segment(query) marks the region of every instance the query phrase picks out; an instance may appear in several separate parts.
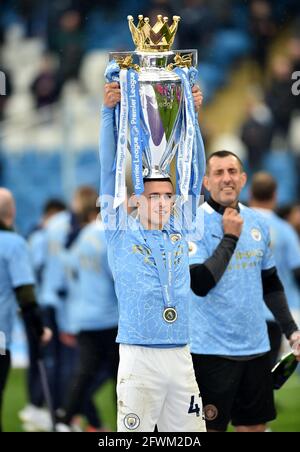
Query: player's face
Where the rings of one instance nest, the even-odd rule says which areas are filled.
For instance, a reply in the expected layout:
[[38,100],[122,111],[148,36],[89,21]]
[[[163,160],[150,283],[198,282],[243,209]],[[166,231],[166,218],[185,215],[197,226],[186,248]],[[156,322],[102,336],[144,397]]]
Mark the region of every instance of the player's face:
[[209,192],[213,200],[224,206],[235,206],[241,191],[247,181],[246,175],[242,170],[238,160],[232,155],[223,158],[213,157],[209,162],[208,172],[204,178],[204,185]]
[[168,181],[147,181],[144,185],[144,192],[138,201],[139,205],[139,214],[141,222],[147,225],[148,228],[155,229],[160,229],[168,222],[174,202],[173,185]]

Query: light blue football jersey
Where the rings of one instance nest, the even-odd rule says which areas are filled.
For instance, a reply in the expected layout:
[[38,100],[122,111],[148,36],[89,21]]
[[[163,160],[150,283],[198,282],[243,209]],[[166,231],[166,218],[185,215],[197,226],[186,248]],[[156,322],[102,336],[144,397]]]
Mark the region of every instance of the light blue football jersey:
[[28,240],[29,247],[31,260],[35,276],[35,285],[37,298],[37,302],[40,303],[41,297],[41,289],[43,282],[43,275],[47,258],[47,245],[46,232],[44,228],[40,228],[42,229],[38,229],[31,234]]
[[[208,354],[226,356],[247,356],[266,352],[270,349],[265,318],[261,271],[272,268],[275,264],[270,245],[270,236],[268,227],[262,215],[240,204],[240,213],[244,220],[243,228],[234,253],[225,272],[216,286],[204,297],[199,297],[191,292],[190,314],[191,351],[197,354]],[[208,203],[204,203],[197,214],[204,223],[204,232],[202,240],[190,243],[190,264],[202,263],[211,256],[223,237],[222,215],[214,210]]]
[[[295,269],[300,267],[300,241],[295,231],[289,223],[279,217],[273,211],[262,209],[255,209],[262,215],[263,215],[270,229],[271,242],[271,246],[279,276],[284,287],[286,296],[290,309],[295,310],[300,310],[300,293],[292,271]],[[275,320],[269,309],[266,306],[266,320]]]
[[58,293],[61,289],[66,287],[66,277],[63,264],[61,257],[61,253],[63,252],[67,236],[70,230],[70,226],[71,216],[70,212],[64,211],[53,216],[49,221],[45,229],[45,237],[47,253],[43,275],[43,280],[41,288],[41,296],[40,298],[41,304],[58,308],[61,303],[61,299]]
[[106,241],[103,226],[99,219],[84,227],[74,242],[66,256],[65,262],[69,283],[70,314],[76,332],[83,330],[101,330],[117,327],[118,317],[117,299],[115,294],[114,283],[110,269],[108,265]]
[[[72,315],[72,305],[69,292],[67,275],[65,271],[64,258],[69,252],[65,247],[69,235],[72,227],[72,214],[68,211],[63,211],[51,217],[45,229],[46,233],[47,249],[47,255],[41,288],[41,304],[55,308],[56,312],[56,317],[58,325],[60,331],[66,332],[71,334],[75,334],[75,330]],[[65,295],[61,296],[63,290]]]
[[1,344],[2,346],[3,334],[5,341],[4,346],[7,350],[10,348],[13,323],[17,310],[17,305],[14,290],[14,288],[24,285],[34,284],[34,277],[30,259],[28,246],[24,239],[16,233],[2,230],[0,232],[0,322]]
[[[190,283],[188,253],[188,246],[185,237],[188,227],[188,222],[175,220],[182,217],[182,210],[179,202],[175,211],[175,216],[171,218],[169,224],[162,230],[145,230],[138,219],[126,214],[123,205],[115,210],[112,205],[112,198],[114,194],[115,174],[114,176],[116,147],[113,119],[114,110],[103,107],[100,146],[101,185],[100,194],[102,219],[105,226],[108,249],[109,264],[114,278],[119,307],[119,320],[117,342],[126,344],[141,345],[156,347],[170,347],[186,345],[189,341],[188,322],[188,305],[190,294]],[[152,243],[159,247],[162,257],[166,263],[166,249],[172,249],[172,306],[177,310],[177,320],[172,323],[167,323],[162,316],[166,306],[155,260],[153,256]],[[205,169],[201,167],[200,172]]]

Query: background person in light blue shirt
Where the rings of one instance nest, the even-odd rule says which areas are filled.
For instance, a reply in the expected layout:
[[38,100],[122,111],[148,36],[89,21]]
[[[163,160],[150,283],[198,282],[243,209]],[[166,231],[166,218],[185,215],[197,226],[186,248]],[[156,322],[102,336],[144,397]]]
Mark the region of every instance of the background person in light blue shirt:
[[36,301],[34,290],[34,277],[30,260],[29,250],[24,239],[13,231],[13,227],[16,213],[15,204],[12,194],[4,188],[0,188],[0,342],[0,432],[1,430],[1,414],[2,398],[7,378],[10,365],[10,348],[13,323],[17,312],[18,304],[21,309],[22,316],[26,321],[32,335],[37,343],[50,341],[51,335],[51,331],[43,326]]
[[[274,212],[277,202],[277,184],[274,178],[269,174],[265,172],[255,173],[251,182],[250,193],[250,206],[259,212],[265,219],[270,229],[271,246],[279,276],[284,287],[288,304],[291,311],[295,319],[299,321],[300,299],[300,241],[295,231],[290,224],[283,220]],[[266,317],[271,347],[271,358],[272,366],[276,363],[281,343],[281,330],[270,311],[266,306]]]
[[[37,301],[40,306],[39,308],[44,321],[48,323],[47,313],[47,308],[40,304],[41,298],[41,290],[43,283],[44,272],[47,258],[47,243],[46,226],[52,216],[66,209],[65,203],[58,199],[49,199],[46,203],[43,210],[43,214],[39,224],[30,235],[28,239],[31,261],[35,278],[35,286]],[[25,319],[25,328],[28,347],[29,361],[27,372],[27,383],[28,403],[19,413],[19,417],[23,423],[22,427],[25,432],[27,428],[34,429],[34,423],[46,417],[43,407],[45,402],[38,364],[39,352],[39,348],[33,335],[30,328]],[[47,356],[47,352],[51,351],[51,345],[44,349],[44,357]],[[47,426],[50,422],[43,422]],[[52,344],[55,339],[52,337]]]
[[297,344],[300,334],[287,306],[282,284],[279,279],[270,247],[270,238],[268,225],[260,214],[242,205],[238,201],[240,192],[246,182],[246,175],[241,162],[237,156],[229,151],[219,151],[211,155],[208,160],[204,184],[211,197],[198,210],[199,219],[204,217],[204,234],[201,240],[190,244],[191,286],[196,296],[191,297],[190,313],[191,347],[196,376],[204,402],[208,429],[215,431],[225,431],[230,420],[238,431],[265,431],[267,421],[275,417],[270,361],[268,353],[270,349],[265,319],[264,302],[268,305],[292,345]]
[[75,330],[72,320],[71,301],[69,297],[67,278],[62,258],[63,254],[68,252],[70,247],[86,223],[86,211],[97,204],[98,193],[90,186],[80,186],[75,191],[73,195],[70,208],[51,217],[45,228],[46,246],[47,250],[42,282],[40,289],[40,302],[46,324],[52,327],[53,335],[52,340],[45,349],[45,363],[49,381],[51,393],[55,409],[60,408],[64,403],[66,395],[66,388],[73,373],[77,358],[77,353],[75,335]]
[[[115,341],[117,333],[118,314],[117,303],[112,275],[108,264],[106,242],[102,222],[97,217],[100,209],[95,206],[90,212],[88,225],[84,227],[70,248],[64,259],[64,263],[68,277],[69,286],[70,308],[74,326],[77,332],[77,340],[79,351],[79,360],[65,406],[65,415],[59,420],[64,424],[69,424],[74,415],[82,412],[86,397],[89,393],[92,385],[94,392],[101,385],[94,382],[100,372],[106,372],[107,378],[112,377],[116,383],[118,363],[118,347]],[[98,431],[103,427],[100,416],[98,414],[96,422],[89,426]],[[112,395],[112,402],[116,406],[115,391]],[[106,380],[102,379],[101,384]],[[58,428],[63,428],[60,424]]]
[[295,203],[297,204],[289,204],[282,206],[279,208],[277,208],[277,214],[291,225],[299,238],[300,240],[300,204]]

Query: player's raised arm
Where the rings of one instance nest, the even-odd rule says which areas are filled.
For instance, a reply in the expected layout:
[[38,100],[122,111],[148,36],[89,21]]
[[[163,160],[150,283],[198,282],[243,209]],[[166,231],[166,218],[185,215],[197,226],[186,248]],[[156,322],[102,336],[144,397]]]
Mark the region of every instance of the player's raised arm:
[[[220,242],[212,254],[204,260],[200,259],[201,263],[197,262],[197,257],[191,260],[190,270],[191,280],[191,290],[197,295],[203,297],[207,295],[211,289],[215,287],[221,279],[227,268],[236,248],[237,243],[241,234],[243,225],[243,219],[235,209],[230,208],[226,208],[223,215],[223,230],[224,234]],[[206,245],[205,244],[201,244],[202,247]]]
[[114,83],[105,84],[104,99],[101,116],[100,145],[100,196],[110,196],[113,198],[114,194],[115,180],[115,175],[114,168],[116,152],[116,143],[114,127],[115,127],[114,114],[114,108],[120,99],[120,91],[119,84],[114,82]]

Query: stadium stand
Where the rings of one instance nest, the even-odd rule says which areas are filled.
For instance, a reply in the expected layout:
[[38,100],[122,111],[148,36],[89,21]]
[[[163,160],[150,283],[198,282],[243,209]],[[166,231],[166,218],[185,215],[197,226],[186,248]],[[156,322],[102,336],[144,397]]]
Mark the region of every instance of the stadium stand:
[[[205,105],[200,121],[208,150],[213,150],[212,143],[218,143],[219,134],[233,134],[237,138],[244,118],[247,93],[250,85],[259,84],[262,90],[266,89],[266,81],[270,71],[267,63],[262,63],[262,58],[268,61],[275,43],[282,35],[286,36],[278,52],[288,54],[288,41],[292,35],[291,14],[284,14],[287,8],[297,17],[299,6],[294,0],[270,2],[264,0],[220,2],[149,2],[133,0],[126,2],[114,0],[115,9],[107,7],[109,2],[82,2],[65,1],[63,6],[55,1],[45,17],[46,0],[38,6],[26,9],[22,1],[14,2],[8,0],[3,3],[3,13],[1,17],[1,67],[11,80],[12,92],[5,100],[1,113],[2,120],[0,130],[1,168],[0,182],[13,189],[18,205],[18,226],[21,232],[27,234],[36,222],[43,203],[49,196],[60,195],[66,200],[70,198],[72,190],[82,182],[98,186],[97,153],[99,121],[99,108],[104,83],[103,74],[108,58],[108,51],[134,49],[126,19],[127,14],[135,15],[142,11],[148,11],[150,18],[160,7],[172,16],[174,12],[183,16],[175,47],[182,48],[188,44],[199,49],[199,81],[204,93]],[[282,178],[282,172],[298,164],[299,146],[297,138],[297,115],[293,108],[293,126],[290,131],[291,148],[288,147],[289,140],[285,137],[280,153],[271,147],[265,150],[267,169],[280,178],[280,202],[293,202],[298,195],[295,171]],[[74,50],[74,60],[64,60],[64,66],[69,64],[71,68],[60,71],[65,49],[75,40],[77,46]],[[258,35],[265,43],[265,53],[258,56]],[[262,25],[269,30],[267,35],[259,36]],[[247,164],[247,145],[243,153]],[[74,68],[74,61],[79,61],[79,67]],[[226,100],[222,110],[222,98]],[[233,100],[229,109],[227,102]]]

